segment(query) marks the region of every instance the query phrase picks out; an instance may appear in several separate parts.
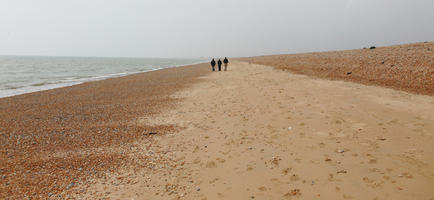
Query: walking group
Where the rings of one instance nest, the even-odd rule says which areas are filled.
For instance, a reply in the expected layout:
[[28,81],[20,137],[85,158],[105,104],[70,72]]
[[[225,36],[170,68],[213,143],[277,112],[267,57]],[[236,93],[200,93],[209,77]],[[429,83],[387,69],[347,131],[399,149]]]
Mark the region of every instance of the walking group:
[[214,57],[211,62],[212,70],[214,73],[215,69],[216,64],[219,66],[218,67],[218,71],[221,71],[221,67],[224,62],[224,71],[227,71],[227,67],[229,62],[227,58],[225,57],[222,63],[221,59],[218,60],[217,63],[216,63],[216,60],[215,62]]

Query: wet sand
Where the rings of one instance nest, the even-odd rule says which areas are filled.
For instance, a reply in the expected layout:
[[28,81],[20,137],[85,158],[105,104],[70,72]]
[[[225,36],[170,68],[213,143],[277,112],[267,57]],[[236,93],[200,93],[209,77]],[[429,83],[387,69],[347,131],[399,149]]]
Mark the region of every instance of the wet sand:
[[348,82],[323,80],[281,71],[269,66],[232,62],[228,72],[218,72],[202,76],[200,82],[174,94],[173,98],[183,99],[175,108],[155,117],[142,117],[136,122],[148,125],[176,126],[184,128],[173,134],[167,134],[154,137],[153,141],[136,142],[129,153],[133,159],[150,158],[141,168],[125,169],[92,180],[90,186],[76,187],[77,198],[90,199],[100,198],[117,199],[319,199],[433,199],[434,175],[434,100],[432,96],[416,95],[390,89]]

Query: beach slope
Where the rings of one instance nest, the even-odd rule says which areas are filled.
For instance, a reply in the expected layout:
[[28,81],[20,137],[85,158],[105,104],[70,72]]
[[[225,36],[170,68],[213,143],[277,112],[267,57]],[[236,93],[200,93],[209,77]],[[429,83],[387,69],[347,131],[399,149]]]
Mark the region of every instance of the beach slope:
[[434,42],[417,43],[380,47],[374,47],[359,49],[340,51],[320,52],[293,54],[274,55],[243,58],[239,59],[251,63],[273,66],[278,69],[287,70],[295,73],[334,80],[345,80],[370,85],[376,85],[421,94],[434,95]]
[[183,127],[177,133],[154,136],[152,141],[136,143],[130,153],[132,158],[150,158],[139,168],[124,168],[91,181],[91,185],[84,185],[75,189],[77,198],[142,199],[253,199],[331,199],[434,199],[434,172],[434,100],[432,96],[418,95],[375,86],[369,86],[349,82],[324,80],[290,73],[267,66],[234,61],[227,72],[218,72],[201,76],[201,81],[174,94],[173,98],[182,99],[174,109],[154,117],[140,117],[136,122],[151,125]]

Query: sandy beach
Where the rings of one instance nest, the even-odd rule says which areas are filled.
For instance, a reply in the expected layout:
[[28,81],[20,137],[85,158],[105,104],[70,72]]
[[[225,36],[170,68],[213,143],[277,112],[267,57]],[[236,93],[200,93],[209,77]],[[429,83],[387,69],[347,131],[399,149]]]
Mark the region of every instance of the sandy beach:
[[276,1],[252,0],[223,1],[217,0],[191,1],[132,0],[64,1],[34,0],[30,1],[0,0],[0,140],[0,200],[299,200],[434,200],[434,25],[434,0],[396,1],[332,0],[323,1],[285,0]]
[[231,64],[228,72],[213,73],[201,77],[201,81],[187,89],[176,93],[173,97],[182,99],[176,108],[157,117],[137,119],[138,123],[182,127],[177,133],[155,137],[150,141],[134,144],[129,154],[135,159],[149,158],[149,163],[143,163],[143,168],[120,171],[92,181],[86,187],[77,187],[77,198],[138,199],[347,199],[433,199],[434,173],[433,136],[434,130],[434,99],[430,96],[416,95],[390,89],[340,81],[313,79],[303,75],[296,75],[266,66],[236,62]]
[[42,199],[51,198],[64,199],[66,195],[60,196],[54,195],[60,193],[70,193],[72,189],[94,177],[100,177],[107,173],[114,172],[121,168],[138,167],[147,161],[133,161],[126,153],[130,148],[130,144],[144,140],[152,140],[152,136],[176,131],[172,125],[154,126],[136,122],[137,117],[152,116],[174,107],[178,99],[172,99],[170,95],[198,81],[197,77],[209,73],[207,65],[194,65],[182,67],[166,69],[99,81],[89,82],[74,86],[14,96],[0,99],[0,199],[24,199],[28,197],[34,199]]
[[434,96],[416,94],[377,86],[337,80],[330,80],[292,73],[278,67],[232,60],[227,71],[211,73],[208,64],[203,64],[155,71],[0,99],[0,130],[1,136],[0,177],[0,199],[252,199],[434,199],[434,146]]
[[380,47],[375,46],[359,49],[340,51],[319,52],[262,56],[243,58],[240,60],[252,63],[272,66],[278,69],[286,70],[294,73],[301,74],[333,80],[345,80],[370,85],[376,85],[414,93],[429,95],[434,96],[434,42],[422,42],[417,43]]

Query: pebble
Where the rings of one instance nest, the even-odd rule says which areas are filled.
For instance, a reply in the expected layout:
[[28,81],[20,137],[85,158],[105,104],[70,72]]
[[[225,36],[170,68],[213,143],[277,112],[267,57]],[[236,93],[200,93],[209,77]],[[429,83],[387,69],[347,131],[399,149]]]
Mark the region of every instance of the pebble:
[[335,151],[338,153],[344,153],[346,151],[342,149],[339,149]]
[[69,189],[75,185],[75,183],[73,182],[69,184],[66,188],[67,189]]

